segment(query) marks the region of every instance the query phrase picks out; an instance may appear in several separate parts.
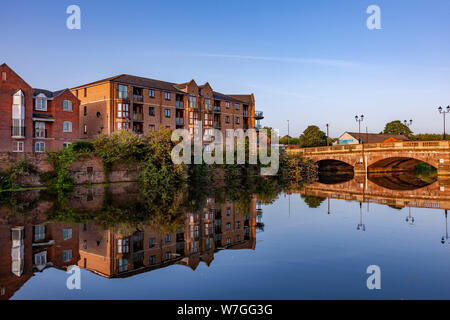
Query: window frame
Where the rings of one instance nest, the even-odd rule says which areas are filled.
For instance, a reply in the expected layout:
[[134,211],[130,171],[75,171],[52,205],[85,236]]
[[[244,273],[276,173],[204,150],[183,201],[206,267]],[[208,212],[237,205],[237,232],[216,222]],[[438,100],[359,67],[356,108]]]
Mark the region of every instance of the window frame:
[[[64,121],[63,124],[63,132],[66,133],[72,133],[73,128],[72,123],[71,121]],[[66,128],[66,125],[70,126],[68,127],[70,128]]]
[[66,112],[73,112],[73,104],[71,100],[64,100],[63,103],[63,111]]

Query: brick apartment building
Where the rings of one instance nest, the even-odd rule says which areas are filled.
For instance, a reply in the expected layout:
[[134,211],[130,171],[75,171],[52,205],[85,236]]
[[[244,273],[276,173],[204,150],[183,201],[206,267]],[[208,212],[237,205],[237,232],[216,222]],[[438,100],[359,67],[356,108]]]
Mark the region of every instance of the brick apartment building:
[[171,129],[184,128],[189,129],[192,134],[197,121],[202,123],[204,134],[208,135],[208,130],[214,128],[219,129],[225,134],[226,129],[240,129],[258,128],[259,122],[263,117],[262,112],[255,111],[255,100],[253,94],[245,95],[225,95],[214,91],[208,83],[199,86],[194,80],[186,83],[179,84],[128,75],[120,75],[76,87],[71,89],[73,94],[81,101],[80,114],[80,137],[87,139],[102,133],[109,134],[121,129],[131,130],[139,134],[146,134],[151,130],[156,130],[162,126]]
[[1,64],[0,69],[0,110],[2,117],[0,124],[0,152],[42,152],[46,150],[55,151],[79,139],[79,100],[67,89],[53,92],[51,91],[33,88],[20,77],[7,64]]

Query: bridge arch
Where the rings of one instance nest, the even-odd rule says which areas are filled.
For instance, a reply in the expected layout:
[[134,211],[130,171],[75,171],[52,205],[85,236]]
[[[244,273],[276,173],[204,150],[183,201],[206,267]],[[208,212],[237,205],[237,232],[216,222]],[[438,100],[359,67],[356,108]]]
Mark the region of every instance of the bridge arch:
[[339,159],[327,158],[323,158],[325,159],[316,160],[316,162],[319,168],[319,171],[330,171],[335,172],[333,171],[346,172],[353,172],[354,166],[348,161],[343,160]]
[[424,159],[420,157],[413,157],[405,155],[399,155],[377,159],[368,159],[367,163],[367,167],[369,172],[384,172],[407,171],[413,171],[416,165],[422,162],[424,162],[436,168],[437,168],[438,164],[428,159]]

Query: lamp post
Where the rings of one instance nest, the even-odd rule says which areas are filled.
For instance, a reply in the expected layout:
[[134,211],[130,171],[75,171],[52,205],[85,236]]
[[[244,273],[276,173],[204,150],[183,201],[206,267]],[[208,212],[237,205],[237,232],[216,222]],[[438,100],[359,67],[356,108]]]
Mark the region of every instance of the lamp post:
[[414,225],[414,222],[415,220],[413,216],[411,216],[411,206],[407,207],[409,208],[409,214],[406,218],[405,221],[411,225]]
[[442,107],[441,105],[438,109],[439,113],[443,115],[443,140],[446,140],[445,125],[445,120],[446,114],[450,112],[450,106],[447,106],[446,108],[446,112]]
[[357,121],[358,123],[359,130],[358,133],[359,133],[358,140],[359,138],[359,143],[362,143],[361,134],[361,122],[363,121],[364,117],[364,115],[359,116],[361,117],[355,116],[356,123]]
[[410,118],[409,122],[406,120],[403,121],[404,125],[408,127],[409,128],[412,124],[413,120],[411,119]]
[[327,122],[326,127],[326,132],[327,132],[326,136],[327,134],[326,138],[327,142],[327,146],[329,146],[329,141],[328,143],[329,138],[328,140],[329,136],[329,125]]
[[289,127],[289,120],[287,120],[288,128],[288,149],[290,144]]

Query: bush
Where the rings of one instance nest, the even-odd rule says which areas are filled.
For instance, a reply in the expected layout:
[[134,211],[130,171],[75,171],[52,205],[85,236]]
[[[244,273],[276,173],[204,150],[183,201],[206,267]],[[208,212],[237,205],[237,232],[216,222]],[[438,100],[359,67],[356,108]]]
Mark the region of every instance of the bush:
[[74,152],[79,153],[90,152],[94,152],[94,146],[92,142],[84,140],[79,140],[81,141],[77,141],[71,144],[69,148],[71,148]]

